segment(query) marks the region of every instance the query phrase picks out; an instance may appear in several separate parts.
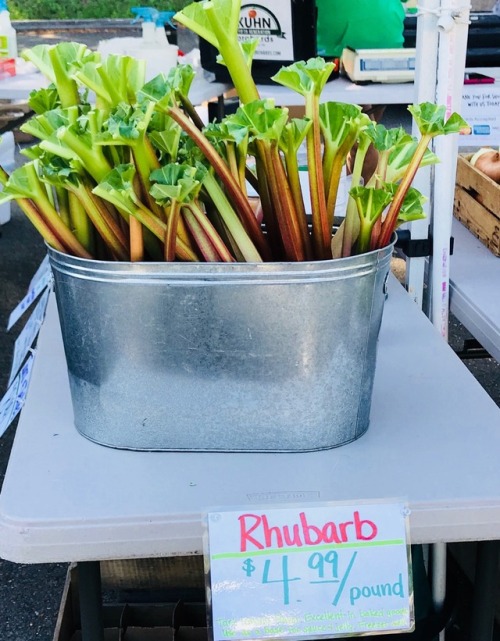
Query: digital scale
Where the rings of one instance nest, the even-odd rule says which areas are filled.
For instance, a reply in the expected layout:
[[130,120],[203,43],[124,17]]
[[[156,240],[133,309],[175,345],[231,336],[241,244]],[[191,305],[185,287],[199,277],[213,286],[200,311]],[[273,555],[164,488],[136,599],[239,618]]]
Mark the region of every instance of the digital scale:
[[415,48],[387,49],[357,49],[345,48],[342,55],[341,64],[343,71],[351,81],[360,83],[365,82],[394,83],[410,82],[414,81],[416,52]]

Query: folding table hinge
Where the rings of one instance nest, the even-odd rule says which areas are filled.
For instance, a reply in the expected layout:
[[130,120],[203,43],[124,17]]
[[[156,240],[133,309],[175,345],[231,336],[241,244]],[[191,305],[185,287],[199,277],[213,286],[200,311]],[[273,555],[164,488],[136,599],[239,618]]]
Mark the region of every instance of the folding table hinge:
[[[431,256],[433,248],[432,237],[430,230],[427,238],[411,238],[411,231],[406,229],[397,231],[397,240],[395,245],[407,258],[426,257]],[[450,255],[452,255],[454,247],[454,238],[450,236]]]

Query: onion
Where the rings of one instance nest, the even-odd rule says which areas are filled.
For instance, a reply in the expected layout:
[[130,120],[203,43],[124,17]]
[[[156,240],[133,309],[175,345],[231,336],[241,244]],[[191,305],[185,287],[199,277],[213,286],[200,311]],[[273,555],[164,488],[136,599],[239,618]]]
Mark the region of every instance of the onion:
[[491,148],[485,147],[480,149],[474,154],[470,160],[470,164],[494,181],[500,184],[500,153]]

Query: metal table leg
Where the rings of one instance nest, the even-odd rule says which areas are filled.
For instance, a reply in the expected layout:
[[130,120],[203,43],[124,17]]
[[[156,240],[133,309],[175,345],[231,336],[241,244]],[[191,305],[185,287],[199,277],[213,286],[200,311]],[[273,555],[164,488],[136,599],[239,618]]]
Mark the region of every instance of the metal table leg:
[[[447,547],[446,543],[437,543],[432,545],[432,595],[434,610],[439,613],[443,608],[446,596],[446,575],[447,561],[446,557],[447,551]],[[444,631],[442,631],[439,636],[439,641],[444,641]]]
[[484,541],[477,544],[476,570],[474,585],[471,628],[470,637],[471,641],[492,641],[493,634],[496,588],[498,577],[498,566],[500,546],[500,541]]
[[79,562],[77,566],[82,636],[82,641],[104,641],[104,634],[102,614],[102,601],[101,584],[100,565],[97,560],[96,562]]

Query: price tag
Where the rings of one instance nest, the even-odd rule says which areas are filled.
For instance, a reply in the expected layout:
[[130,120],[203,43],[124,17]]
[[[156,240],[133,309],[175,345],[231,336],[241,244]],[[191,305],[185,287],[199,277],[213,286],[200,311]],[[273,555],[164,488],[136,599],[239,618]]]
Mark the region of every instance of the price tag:
[[0,438],[20,411],[25,402],[29,384],[34,357],[30,355],[26,362],[0,402]]
[[27,294],[11,313],[8,321],[7,330],[10,330],[17,321],[31,305],[43,290],[50,285],[52,276],[48,260],[44,259],[41,264],[31,282]]
[[27,322],[15,342],[12,368],[8,384],[10,385],[16,375],[41,328],[45,316],[49,295],[49,290],[45,290]]
[[207,556],[210,567],[209,599],[214,640],[314,637],[330,637],[412,630],[414,623],[413,602],[409,568],[408,511],[404,503],[382,502],[351,504],[338,503],[300,507],[285,506],[214,512],[207,515]]

